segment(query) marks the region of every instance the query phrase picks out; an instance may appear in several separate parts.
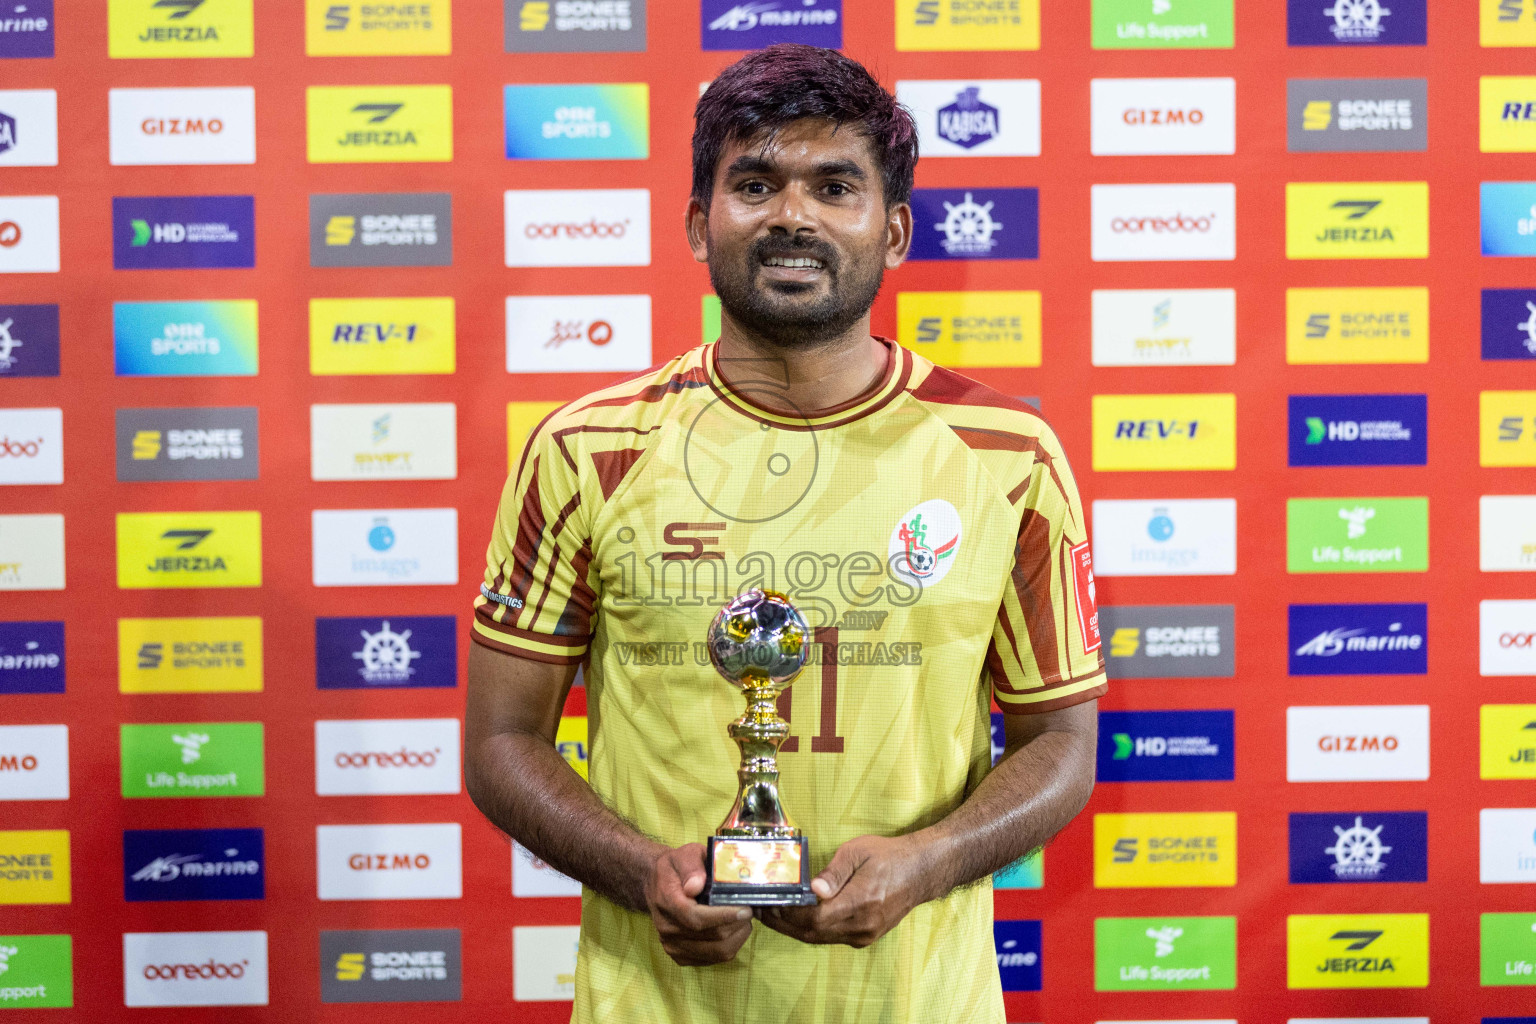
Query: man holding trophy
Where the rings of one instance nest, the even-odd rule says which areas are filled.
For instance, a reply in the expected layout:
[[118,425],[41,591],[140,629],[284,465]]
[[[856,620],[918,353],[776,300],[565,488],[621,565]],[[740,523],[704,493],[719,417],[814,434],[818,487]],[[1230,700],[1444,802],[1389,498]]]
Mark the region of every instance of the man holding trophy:
[[[466,723],[466,788],[486,817],[545,861],[585,884],[573,1021],[1002,1023],[1004,1014],[992,936],[991,873],[1041,847],[1082,809],[1093,786],[1097,698],[1106,691],[1086,525],[1071,472],[1056,436],[1030,408],[870,333],[869,311],[885,272],[901,264],[911,243],[916,132],[909,116],[861,65],[833,51],[786,44],[750,54],[718,76],[697,104],[687,238],[722,301],[721,339],[563,407],[537,427],[501,498],[475,614]],[[583,664],[590,719],[589,787],[553,746],[563,702]],[[988,709],[993,698],[1005,713],[1006,751],[992,768]]]

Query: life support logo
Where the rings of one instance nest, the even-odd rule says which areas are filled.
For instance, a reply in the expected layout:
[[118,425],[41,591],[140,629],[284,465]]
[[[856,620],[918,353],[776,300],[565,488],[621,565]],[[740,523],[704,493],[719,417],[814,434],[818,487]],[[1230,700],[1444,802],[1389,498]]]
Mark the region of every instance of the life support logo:
[[954,565],[961,541],[962,525],[958,512],[952,504],[941,498],[920,503],[904,515],[892,532],[888,548],[888,562],[897,572],[910,577],[923,586],[932,586],[942,580]]

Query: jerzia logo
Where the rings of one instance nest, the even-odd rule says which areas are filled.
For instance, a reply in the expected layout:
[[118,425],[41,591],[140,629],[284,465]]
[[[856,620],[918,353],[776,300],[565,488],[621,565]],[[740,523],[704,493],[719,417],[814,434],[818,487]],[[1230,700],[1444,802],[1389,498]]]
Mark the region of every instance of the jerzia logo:
[[451,162],[453,154],[452,115],[452,88],[447,85],[399,85],[395,86],[310,86],[306,93],[308,124],[308,160],[312,163],[356,162]]
[[1428,914],[1365,914],[1361,915],[1293,915],[1287,918],[1288,987],[1292,989],[1342,988],[1423,988],[1428,986]]

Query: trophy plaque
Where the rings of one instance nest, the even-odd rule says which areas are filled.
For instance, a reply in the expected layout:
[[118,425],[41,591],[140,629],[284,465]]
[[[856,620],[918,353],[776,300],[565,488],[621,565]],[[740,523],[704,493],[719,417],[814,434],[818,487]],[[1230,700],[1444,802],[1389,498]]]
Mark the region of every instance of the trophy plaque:
[[697,899],[711,905],[777,906],[814,904],[818,900],[810,888],[809,842],[784,811],[778,789],[777,753],[788,733],[788,723],[777,715],[776,699],[801,670],[809,653],[810,629],[785,594],[752,588],[720,609],[709,629],[707,645],[712,664],[727,681],[742,691],[748,705],[744,714],[729,724],[728,733],[740,748],[739,791],[728,816],[707,842],[705,887]]

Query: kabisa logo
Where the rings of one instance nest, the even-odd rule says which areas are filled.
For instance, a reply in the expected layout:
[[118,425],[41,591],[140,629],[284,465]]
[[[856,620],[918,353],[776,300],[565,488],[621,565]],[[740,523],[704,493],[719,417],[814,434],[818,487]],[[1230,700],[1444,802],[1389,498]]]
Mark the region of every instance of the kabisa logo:
[[1098,574],[1105,576],[1186,575],[1232,575],[1236,568],[1236,504],[1234,499],[1156,500],[1097,500],[1092,503],[1094,560]]
[[1429,345],[1428,288],[1417,287],[1400,288],[1290,288],[1286,294],[1286,346],[1288,363],[1329,365],[1352,364],[1425,363],[1428,359]]
[[1291,152],[1421,152],[1427,148],[1427,79],[1288,79],[1287,84],[1287,148]]
[[251,57],[254,51],[254,0],[108,0],[109,57],[117,58]]
[[1427,705],[1369,705],[1361,706],[1290,706],[1286,715],[1287,781],[1298,782],[1368,781],[1421,781],[1429,778],[1429,709]]
[[1294,675],[1421,675],[1427,673],[1427,606],[1423,604],[1346,604],[1300,605],[1289,605],[1289,674]]
[[118,585],[123,588],[256,587],[262,582],[261,514],[254,512],[164,513],[119,513],[116,520]]
[[1235,674],[1234,639],[1234,608],[1230,605],[1202,606],[1108,606],[1100,608],[1103,630],[1109,641],[1106,664],[1109,678],[1230,678]]
[[1287,569],[1294,573],[1327,572],[1422,572],[1428,569],[1428,499],[1396,497],[1347,499],[1288,499],[1287,504]]
[[50,58],[54,56],[54,0],[4,0],[0,5],[0,58]]
[[0,623],[0,694],[47,693],[65,693],[65,628],[63,621],[13,621]]
[[316,828],[318,892],[320,900],[397,899],[458,899],[462,896],[461,827],[458,823],[339,826],[320,826]]
[[1290,989],[1426,988],[1429,978],[1429,916],[1425,914],[1363,914],[1359,915],[1292,915],[1287,918],[1287,984]]
[[1480,441],[1479,448],[1479,465],[1486,467],[1515,467],[1536,466],[1536,390],[1530,391],[1482,391],[1479,396]]
[[504,193],[505,264],[509,267],[568,267],[641,266],[650,265],[650,192],[643,189],[611,189],[603,190],[509,190]]
[[258,372],[257,303],[253,300],[216,300],[191,302],[114,302],[113,314],[115,371],[117,376],[252,376]]
[[1003,920],[994,921],[995,954],[1004,992],[1040,991],[1042,986],[1043,969],[1042,958],[1042,922],[1038,920]]
[[123,833],[124,898],[129,902],[246,899],[263,899],[265,894],[264,835],[262,828],[235,829],[128,830]]
[[309,199],[310,266],[317,267],[446,266],[452,264],[452,205],[450,193],[364,193],[360,194],[312,194]]
[[121,784],[123,797],[170,797],[259,796],[264,794],[264,730],[261,722],[234,723],[150,724],[124,724],[120,726]]
[[995,138],[999,133],[999,112],[997,108],[980,100],[980,86],[968,86],[960,90],[953,102],[937,110],[937,135],[964,149],[972,149]]
[[1536,704],[1485,704],[1480,707],[1480,779],[1536,779]]
[[[0,166],[58,166],[58,137],[57,92],[52,89],[0,89]],[[0,12],[6,6],[0,2]],[[0,35],[0,47],[5,36]]]
[[1427,882],[1427,812],[1291,813],[1289,817],[1289,882],[1295,884]]
[[935,585],[945,577],[956,563],[960,548],[963,529],[959,513],[951,503],[943,499],[932,499],[921,503],[907,512],[893,529],[888,542],[888,562],[896,573],[923,588]]
[[457,684],[456,624],[453,616],[392,616],[385,618],[320,618],[316,620],[317,685],[323,689],[351,688],[452,687]]
[[1481,314],[1482,360],[1536,360],[1536,289],[1485,289],[1481,293]]
[[340,2],[333,0],[306,0],[305,23],[305,53],[311,56],[363,55],[368,56],[413,55],[448,55],[451,51],[451,0],[418,0],[406,3]]
[[918,260],[965,259],[1038,259],[1038,188],[989,188],[985,189],[915,189],[911,199],[914,222],[914,236],[910,258]]
[[1098,777],[1103,782],[1232,780],[1234,768],[1234,713],[1229,710],[1167,711],[1100,712],[1098,747]]
[[1516,884],[1536,882],[1536,808],[1483,808],[1479,814],[1480,854],[1480,883],[1485,884]]
[[1425,258],[1429,255],[1429,191],[1427,182],[1291,182],[1286,184],[1286,253],[1288,259],[1392,259]]
[[0,304],[0,380],[7,377],[58,376],[60,364],[59,333],[59,313],[57,304]]
[[316,795],[333,796],[383,794],[452,794],[460,792],[460,743],[458,718],[436,719],[322,720],[315,723]]
[[200,408],[124,409],[116,410],[116,454],[117,480],[124,481],[204,480],[251,480],[259,477],[258,410],[254,407]]
[[1480,187],[1481,235],[1481,253],[1486,256],[1536,256],[1536,182],[1485,182]]
[[707,51],[756,49],[783,42],[799,43],[834,49],[842,48],[842,0],[701,0],[701,19],[702,49]]
[[452,87],[448,85],[311,86],[306,89],[307,129],[307,155],[309,163],[406,162],[447,162],[453,159]]
[[1093,820],[1094,884],[1096,888],[1185,887],[1228,887],[1236,885],[1237,815],[1232,812],[1196,813],[1096,814]]
[[420,930],[321,931],[320,935],[321,1001],[330,1003],[459,1001],[461,994],[461,937],[458,929],[428,929]]
[[1288,398],[1289,428],[1289,466],[1425,465],[1427,458],[1427,395],[1293,395]]
[[72,940],[70,935],[0,935],[0,1008],[65,1008],[73,1006],[72,961]]
[[1038,156],[1040,152],[1040,82],[1034,79],[897,80],[896,89],[897,100],[910,110],[917,125],[920,151],[929,156],[972,157],[999,156]]
[[626,84],[576,85],[507,85],[503,87],[505,156],[510,159],[646,159],[649,154],[649,85],[642,83]]
[[113,197],[113,269],[251,268],[255,266],[254,198],[250,196],[167,196],[159,197]]
[[1236,985],[1236,919],[1232,917],[1187,917],[1179,918],[1095,918],[1095,991],[1232,990]]
[[179,932],[127,933],[123,934],[124,1005],[130,1007],[173,1006],[264,1006],[268,1004],[268,937],[265,931],[228,931],[224,932]]
[[1291,0],[1287,0],[1287,33],[1289,46],[1425,45],[1427,41],[1427,0]]
[[509,52],[643,52],[646,48],[647,0],[504,0],[505,51]]
[[1092,46],[1096,49],[1205,48],[1231,48],[1234,43],[1234,0],[1137,0],[1092,0]]

